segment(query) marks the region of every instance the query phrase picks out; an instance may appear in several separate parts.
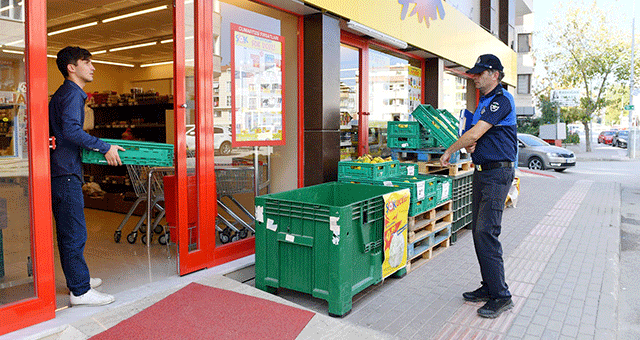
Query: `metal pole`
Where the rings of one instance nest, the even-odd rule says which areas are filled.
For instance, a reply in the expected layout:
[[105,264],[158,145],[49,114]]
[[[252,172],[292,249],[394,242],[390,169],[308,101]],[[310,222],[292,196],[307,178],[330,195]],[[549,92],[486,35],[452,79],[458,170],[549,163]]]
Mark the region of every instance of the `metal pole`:
[[[629,139],[627,143],[628,158],[635,158],[636,140],[636,129],[633,129],[633,115],[635,110],[633,106],[634,90],[635,85],[634,84],[634,55],[635,33],[635,2],[634,4],[634,16],[632,20],[632,32],[631,55],[631,62],[630,91],[630,95],[629,104],[631,108],[629,111],[629,124],[630,134]],[[633,141],[633,143],[630,142]]]

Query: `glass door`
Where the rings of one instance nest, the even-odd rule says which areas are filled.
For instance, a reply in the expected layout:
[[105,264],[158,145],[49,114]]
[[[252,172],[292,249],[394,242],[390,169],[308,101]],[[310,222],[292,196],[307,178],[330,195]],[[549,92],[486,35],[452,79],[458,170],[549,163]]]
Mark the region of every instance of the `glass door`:
[[358,157],[369,152],[368,141],[368,84],[368,76],[369,50],[367,42],[356,36],[346,32],[341,32],[340,63],[340,99],[341,121],[341,160],[345,160]]
[[54,317],[55,300],[49,171],[46,38],[46,1],[2,1],[0,12],[0,43],[2,47],[0,51],[0,134],[0,321],[0,335],[49,319]]

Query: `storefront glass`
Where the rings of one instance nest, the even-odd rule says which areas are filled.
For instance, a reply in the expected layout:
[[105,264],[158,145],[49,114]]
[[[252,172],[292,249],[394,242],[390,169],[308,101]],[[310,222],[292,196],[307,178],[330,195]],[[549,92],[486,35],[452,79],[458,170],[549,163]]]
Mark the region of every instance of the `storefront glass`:
[[24,56],[24,20],[22,3],[12,1],[7,3],[3,2],[0,18],[2,26],[2,42],[3,48],[0,52],[0,121],[0,305],[6,304],[35,296],[31,246],[30,205],[28,184],[29,178],[27,131],[26,87]]
[[467,90],[467,79],[450,72],[444,72],[443,77],[443,97],[442,105],[438,108],[445,109],[450,112],[455,116],[459,115],[460,111],[467,108],[466,94]]
[[386,129],[388,121],[396,120],[405,121],[410,119],[410,114],[421,101],[421,83],[422,75],[419,61],[413,59],[372,48],[369,52],[369,146],[370,154],[378,156],[383,153],[386,146]]
[[341,115],[340,128],[341,128],[340,139],[341,152],[340,157],[341,160],[348,160],[355,156],[357,151],[355,141],[357,144],[357,132],[360,95],[360,80],[359,63],[360,53],[358,49],[341,43],[340,52],[340,111]]
[[213,78],[216,188],[218,199],[218,215],[216,219],[217,245],[238,241],[253,235],[254,217],[254,197],[259,194],[289,190],[297,188],[297,97],[298,89],[297,66],[297,17],[248,1],[215,1],[214,30],[214,67]]

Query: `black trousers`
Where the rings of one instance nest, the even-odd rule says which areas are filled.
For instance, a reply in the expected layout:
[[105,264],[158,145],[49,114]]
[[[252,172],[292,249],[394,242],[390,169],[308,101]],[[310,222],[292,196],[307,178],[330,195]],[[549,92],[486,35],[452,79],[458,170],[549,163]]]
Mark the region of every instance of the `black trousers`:
[[515,174],[514,168],[498,168],[484,171],[475,171],[473,176],[472,229],[474,244],[482,276],[482,286],[487,289],[491,298],[505,298],[511,296],[505,278],[502,246],[499,240],[501,228],[502,215],[507,195]]

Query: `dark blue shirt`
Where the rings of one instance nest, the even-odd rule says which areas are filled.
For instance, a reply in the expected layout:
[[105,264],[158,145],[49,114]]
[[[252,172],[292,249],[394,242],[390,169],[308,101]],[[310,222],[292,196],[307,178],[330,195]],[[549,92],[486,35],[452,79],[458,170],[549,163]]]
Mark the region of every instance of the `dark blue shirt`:
[[477,142],[475,151],[472,155],[473,163],[481,165],[494,162],[503,161],[508,161],[515,162],[517,150],[517,126],[514,100],[512,95],[499,85],[489,93],[481,97],[477,108],[474,114],[473,124],[475,125],[480,119],[492,125],[492,126]]
[[93,136],[83,131],[84,117],[84,106],[87,95],[78,85],[69,80],[65,80],[52,97],[49,103],[49,116],[50,132],[56,139],[56,149],[52,150],[50,159],[51,171],[51,176],[56,177],[66,175],[76,175],[82,180],[82,148],[88,149],[100,152],[104,154],[109,151],[110,145]]

